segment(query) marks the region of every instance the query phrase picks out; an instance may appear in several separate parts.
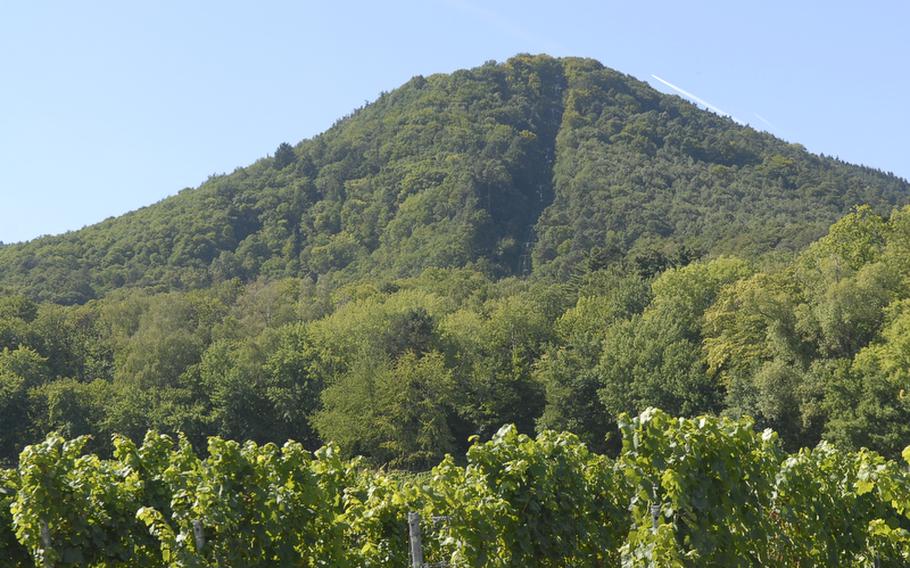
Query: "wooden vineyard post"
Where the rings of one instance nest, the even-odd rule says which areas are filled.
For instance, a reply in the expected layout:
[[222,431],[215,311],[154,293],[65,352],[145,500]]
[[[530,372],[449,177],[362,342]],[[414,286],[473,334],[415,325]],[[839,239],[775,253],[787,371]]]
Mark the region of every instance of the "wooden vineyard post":
[[411,563],[411,568],[424,568],[423,551],[420,528],[420,517],[419,513],[413,512],[408,512],[408,519]]
[[42,519],[39,524],[40,528],[40,536],[42,545],[44,552],[44,559],[43,564],[44,568],[50,568],[53,564],[50,558],[50,554],[52,546],[50,533],[48,523]]
[[193,520],[192,522],[194,538],[196,546],[197,553],[202,554],[205,546],[205,541],[204,530],[201,521],[197,520]]

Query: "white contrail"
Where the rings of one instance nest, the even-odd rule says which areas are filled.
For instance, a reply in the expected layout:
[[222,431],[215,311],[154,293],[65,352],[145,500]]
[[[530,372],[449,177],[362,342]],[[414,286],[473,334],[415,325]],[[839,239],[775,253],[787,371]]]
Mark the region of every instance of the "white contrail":
[[760,114],[756,112],[753,112],[757,118],[770,128],[775,128],[775,126],[767,119]]
[[685,97],[700,104],[705,107],[720,115],[728,117],[740,124],[744,124],[745,123],[731,114],[719,108],[705,100],[669,82],[654,74],[650,75],[658,81],[673,90]]

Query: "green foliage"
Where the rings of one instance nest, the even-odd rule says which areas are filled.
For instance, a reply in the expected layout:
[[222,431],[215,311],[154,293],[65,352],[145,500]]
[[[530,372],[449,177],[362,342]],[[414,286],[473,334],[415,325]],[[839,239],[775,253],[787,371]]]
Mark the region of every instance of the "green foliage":
[[87,439],[79,438],[68,441],[57,435],[51,435],[43,443],[27,447],[21,454],[17,471],[19,490],[11,508],[17,538],[28,550],[37,565],[94,565],[132,561],[137,565],[154,560],[154,554],[148,550],[148,541],[133,517],[141,499],[142,484],[128,471],[117,468],[115,463],[103,461],[93,455],[80,455]]
[[470,310],[460,310],[449,315],[441,324],[443,339],[455,353],[455,372],[462,377],[464,411],[468,419],[476,425],[476,433],[486,437],[493,434],[503,419],[516,424],[522,432],[533,432],[535,419],[541,411],[544,403],[544,394],[541,385],[532,376],[533,362],[541,355],[544,345],[551,338],[553,314],[548,303],[553,299],[545,294],[541,297],[530,291],[487,302],[481,314]]
[[20,346],[14,350],[4,347],[0,354],[0,463],[9,459],[21,449],[28,436],[29,423],[28,416],[28,389],[37,385],[46,379],[47,369],[46,364],[47,360],[31,348]]
[[[660,565],[685,565],[693,561],[698,565],[773,565],[774,554],[766,547],[774,533],[770,516],[776,470],[781,458],[775,437],[769,432],[757,436],[749,423],[723,420],[676,420],[658,411],[648,410],[633,420],[623,416],[620,427],[623,433],[623,455],[629,466],[623,471],[633,488],[631,515],[635,526],[623,551],[626,562],[634,565],[644,561]],[[651,508],[654,503],[659,503],[656,518]]]
[[212,343],[201,356],[200,362],[189,370],[185,378],[191,382],[197,382],[204,391],[208,410],[206,421],[220,435],[239,438],[249,438],[260,441],[295,439],[311,447],[316,447],[315,436],[309,424],[309,416],[315,410],[323,384],[318,368],[318,356],[304,325],[288,325],[275,329],[266,329],[258,335],[236,341],[223,340]]
[[910,301],[910,208],[879,215],[908,197],[908,183],[866,168],[850,166],[702,111],[588,59],[519,55],[504,63],[412,80],[298,145],[280,144],[272,156],[138,211],[65,235],[0,248],[0,462],[13,465],[22,447],[55,431],[67,437],[91,435],[86,448],[109,456],[113,432],[138,441],[148,429],[184,436],[197,452],[211,435],[281,444],[292,438],[312,450],[329,439],[377,464],[423,470],[449,452],[462,460],[470,436],[490,439],[503,423],[514,423],[521,434],[550,429],[569,430],[596,451],[618,451],[617,416],[656,405],[676,414],[749,415],[778,431],[787,450],[828,440],[854,450],[866,446],[893,458],[908,439],[905,302]]
[[284,169],[295,161],[296,161],[296,155],[291,145],[287,143],[281,143],[276,150],[274,156],[274,164],[277,169]]
[[595,370],[603,348],[605,329],[623,313],[617,309],[615,299],[608,296],[581,296],[575,306],[566,311],[555,323],[556,342],[538,359],[534,369],[534,378],[546,387],[546,405],[538,421],[538,429],[568,430],[574,432],[592,448],[603,449],[612,425],[608,414],[597,394],[602,382]]
[[590,60],[520,55],[504,63],[412,80],[298,146],[282,143],[272,156],[141,210],[71,233],[0,249],[0,466],[0,521],[0,558],[5,566],[406,566],[405,514],[422,513],[428,558],[457,567],[856,565],[906,566],[910,561],[910,476],[893,459],[910,457],[910,206],[879,216],[908,197],[906,181],[825,158],[710,114]]
[[[827,440],[849,450],[867,447],[895,458],[910,437],[907,303],[910,299],[910,208],[879,216],[908,197],[907,182],[864,168],[849,166],[707,113],[590,60],[521,55],[504,63],[412,80],[296,147],[281,143],[272,156],[141,210],[65,235],[0,248],[0,462],[13,465],[22,448],[54,431],[65,437],[89,436],[85,448],[109,456],[114,432],[138,441],[148,429],[183,435],[193,451],[204,451],[209,435],[281,444],[292,438],[311,450],[332,439],[344,455],[363,454],[372,464],[421,471],[451,452],[461,464],[471,436],[492,440],[502,423],[514,423],[520,435],[550,429],[568,430],[597,451],[618,451],[618,416],[656,405],[675,414],[752,415],[759,427],[774,427],[788,450]],[[142,517],[177,558],[184,545],[160,505]],[[376,549],[374,559],[398,553]]]
[[[296,443],[256,445],[210,437],[204,458],[197,455],[186,440],[148,433],[141,447],[117,437],[112,460],[83,454],[84,437],[68,441],[55,435],[25,450],[16,469],[0,470],[0,499],[12,507],[0,509],[0,545],[6,565],[159,566],[209,567],[220,566],[388,567],[408,565],[407,512],[420,512],[426,561],[459,568],[528,566],[559,567],[652,566],[859,565],[903,566],[910,560],[910,477],[905,466],[866,450],[849,453],[826,443],[787,456],[772,431],[756,432],[750,421],[708,417],[678,420],[653,408],[635,418],[619,417],[623,447],[614,460],[591,452],[573,435],[546,431],[531,439],[511,426],[502,427],[488,442],[473,444],[463,467],[447,456],[427,474],[401,475],[365,468],[359,460],[344,460],[333,445],[311,454]],[[910,462],[910,446],[902,454]]]
[[350,451],[367,456],[376,462],[406,469],[426,469],[448,453],[456,451],[454,431],[460,425],[454,403],[458,398],[452,371],[445,366],[443,356],[436,351],[421,355],[409,351],[392,365],[359,366],[326,389],[323,395],[324,408],[313,419],[324,439],[335,440]]
[[462,499],[470,505],[466,510],[459,508],[450,521],[450,534],[458,544],[452,558],[455,566],[510,566],[530,564],[541,566],[600,565],[616,559],[615,548],[627,527],[623,505],[627,498],[620,477],[609,460],[591,453],[573,436],[544,432],[535,440],[519,434],[514,427],[504,427],[487,443],[472,447],[468,454],[468,466],[453,477],[450,464],[444,463],[434,471],[434,482],[449,481],[447,500]]
[[[198,451],[210,435],[279,443],[294,438],[313,450],[326,440],[338,441],[346,454],[362,454],[375,463],[422,470],[448,452],[462,457],[472,434],[488,440],[503,422],[515,423],[522,434],[550,428],[571,431],[597,451],[617,450],[617,416],[656,405],[683,416],[707,412],[753,416],[759,426],[775,428],[787,450],[814,445],[822,438],[855,449],[865,446],[894,457],[907,442],[906,307],[908,300],[903,212],[877,220],[861,208],[800,255],[763,265],[726,257],[700,260],[644,279],[636,268],[616,266],[574,276],[565,284],[514,278],[493,280],[471,269],[431,269],[415,277],[386,281],[364,280],[335,288],[293,278],[224,283],[205,290],[159,293],[128,289],[83,306],[66,307],[11,297],[2,305],[0,364],[0,459],[12,465],[23,446],[54,430],[66,436],[92,435],[88,449],[107,454],[113,432],[138,440],[149,428],[168,433],[183,432]],[[871,244],[855,255],[845,244],[855,232]]]
[[17,474],[15,470],[0,469],[0,558],[4,559],[7,565],[13,567],[26,567],[30,562],[30,557],[26,548],[17,540],[12,514],[10,508],[16,499],[18,486]]
[[675,413],[690,415],[719,409],[721,391],[711,376],[706,373],[700,348],[702,320],[705,311],[713,302],[722,287],[747,275],[750,271],[743,261],[724,257],[708,262],[691,264],[684,268],[667,270],[652,283],[653,300],[642,314],[613,324],[607,331],[604,351],[597,370],[602,379],[601,398],[607,410],[615,416],[625,411],[639,411],[649,406],[659,406]]
[[[125,287],[151,288],[159,292],[202,288],[236,278],[247,282],[295,277],[324,280],[333,287],[365,277],[414,277],[427,268],[473,268],[495,276],[532,274],[565,278],[586,264],[592,270],[623,263],[646,278],[705,254],[746,254],[801,249],[854,206],[869,203],[831,239],[831,247],[850,241],[856,250],[842,250],[850,263],[862,262],[882,241],[865,221],[906,199],[907,182],[882,173],[807,153],[804,149],[707,112],[591,60],[519,55],[503,63],[414,79],[344,118],[326,132],[293,146],[282,142],[273,155],[135,212],[68,234],[0,248],[0,287],[58,304],[81,304]],[[29,308],[0,307],[0,321]]]

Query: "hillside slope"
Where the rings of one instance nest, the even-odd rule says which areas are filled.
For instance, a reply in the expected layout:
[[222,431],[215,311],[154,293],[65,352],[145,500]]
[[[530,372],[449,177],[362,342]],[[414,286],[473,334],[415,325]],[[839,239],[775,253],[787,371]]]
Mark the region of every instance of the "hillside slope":
[[532,273],[552,278],[566,278],[582,263],[611,264],[629,254],[757,254],[776,249],[799,250],[855,204],[868,203],[881,213],[907,201],[910,190],[906,180],[808,153],[802,148],[704,111],[589,59],[519,56],[502,63],[413,80],[340,121],[326,132],[292,147],[282,144],[274,155],[145,208],[78,231],[0,248],[0,288],[59,303],[81,303],[122,287],[150,287],[160,290],[194,289],[233,278],[307,276],[333,283],[366,276],[388,278],[414,275],[428,267],[475,267],[494,277]]

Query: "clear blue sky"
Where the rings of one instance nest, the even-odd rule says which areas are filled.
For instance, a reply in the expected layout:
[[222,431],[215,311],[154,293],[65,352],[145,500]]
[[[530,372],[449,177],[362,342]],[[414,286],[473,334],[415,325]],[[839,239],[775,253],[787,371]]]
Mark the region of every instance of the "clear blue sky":
[[295,142],[324,130],[339,117],[417,74],[450,71],[523,52],[586,56],[650,82],[665,93],[673,90],[651,77],[658,76],[742,120],[809,149],[910,177],[907,137],[910,132],[910,32],[910,4],[898,1],[700,2],[425,0],[400,2],[162,1],[137,2],[86,0],[82,2],[29,0],[2,3],[0,20],[0,241],[11,242],[73,229],[140,207],[267,155],[282,141]]

